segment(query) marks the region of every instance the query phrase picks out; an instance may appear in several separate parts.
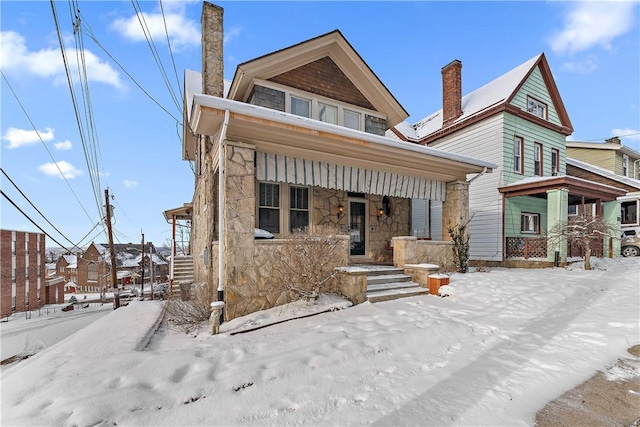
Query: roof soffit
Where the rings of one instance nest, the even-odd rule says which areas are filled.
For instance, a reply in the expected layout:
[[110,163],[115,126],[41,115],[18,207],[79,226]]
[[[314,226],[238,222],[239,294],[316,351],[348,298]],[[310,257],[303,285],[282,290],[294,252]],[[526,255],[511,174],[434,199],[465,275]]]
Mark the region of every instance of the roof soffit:
[[228,98],[244,102],[248,99],[253,86],[254,79],[261,79],[266,80],[328,56],[335,63],[354,85],[369,101],[377,111],[387,115],[387,127],[393,126],[405,120],[409,115],[365,62],[337,29],[326,34],[238,65],[230,89]]

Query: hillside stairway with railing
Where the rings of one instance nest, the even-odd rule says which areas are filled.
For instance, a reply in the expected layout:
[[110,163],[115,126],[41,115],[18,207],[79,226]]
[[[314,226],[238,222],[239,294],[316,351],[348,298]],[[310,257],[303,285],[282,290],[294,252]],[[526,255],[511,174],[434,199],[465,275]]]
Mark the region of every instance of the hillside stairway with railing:
[[193,256],[191,255],[177,255],[174,260],[173,271],[173,279],[170,291],[170,297],[180,297],[180,284],[192,284],[194,279]]

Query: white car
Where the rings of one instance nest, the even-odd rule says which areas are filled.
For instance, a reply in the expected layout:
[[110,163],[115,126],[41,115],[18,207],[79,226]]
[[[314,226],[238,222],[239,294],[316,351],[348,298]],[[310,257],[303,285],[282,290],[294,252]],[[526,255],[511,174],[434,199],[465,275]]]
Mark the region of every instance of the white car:
[[627,228],[623,228],[621,238],[621,255],[625,257],[636,256],[640,256],[640,227],[631,227]]

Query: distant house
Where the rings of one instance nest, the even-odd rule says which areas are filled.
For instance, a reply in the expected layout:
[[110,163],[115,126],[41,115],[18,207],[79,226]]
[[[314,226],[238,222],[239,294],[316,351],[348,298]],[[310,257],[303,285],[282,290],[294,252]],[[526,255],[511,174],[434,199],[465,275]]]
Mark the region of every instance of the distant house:
[[[567,158],[567,174],[573,176],[595,182],[597,182],[624,190],[626,194],[617,198],[620,203],[620,213],[621,227],[623,228],[640,226],[640,220],[638,214],[640,210],[640,180],[617,174],[608,169],[596,166],[586,162],[571,158]],[[580,206],[572,206],[569,211],[569,215],[575,215],[581,213]],[[594,209],[592,205],[588,205],[587,211]]]
[[63,277],[53,277],[51,278],[47,278],[45,286],[45,304],[60,304],[64,303],[65,286],[65,282]]
[[56,275],[59,277],[64,277],[66,282],[77,282],[77,262],[78,258],[77,255],[69,254],[65,254],[60,256],[56,262]]
[[45,235],[41,233],[7,230],[2,229],[0,233],[0,270],[2,274],[0,294],[0,317],[6,317],[13,313],[37,309],[45,304],[44,296],[45,280]]
[[[462,97],[462,62],[455,60],[442,69],[443,89],[443,108],[413,124],[404,122],[393,127],[386,133],[402,140],[490,161],[500,165],[498,173],[473,176],[469,192],[470,222],[470,255],[476,264],[499,265],[516,265],[522,262],[544,264],[554,261],[557,255],[563,263],[567,254],[566,244],[556,247],[545,235],[557,224],[566,220],[570,206],[593,204],[597,207],[597,215],[616,225],[619,212],[617,197],[625,194],[622,190],[571,176],[566,173],[566,138],[574,130],[544,54],[539,54],[478,89]],[[412,225],[414,234],[430,237],[429,232],[441,223],[439,202],[414,201],[412,210],[415,221]]]
[[576,160],[596,166],[614,173],[619,176],[628,177],[636,180],[640,179],[640,152],[637,151],[623,145],[619,137],[614,137],[607,140],[603,143],[572,141],[567,141],[567,156]]
[[[195,282],[218,286],[219,298],[225,300],[225,319],[229,319],[288,302],[292,296],[269,285],[269,264],[265,259],[267,253],[285,242],[296,229],[313,230],[329,225],[345,237],[339,252],[343,266],[354,263],[389,262],[404,266],[403,252],[388,248],[394,238],[410,234],[411,224],[410,199],[423,199],[441,203],[443,220],[455,224],[466,221],[468,210],[467,175],[492,171],[495,163],[385,137],[385,131],[406,119],[409,115],[343,35],[336,30],[242,63],[237,68],[233,79],[225,91],[222,54],[222,8],[203,2],[203,74],[189,71],[185,74],[185,130],[182,158],[195,163],[196,178],[190,213],[192,224],[190,249],[193,254]],[[254,238],[256,228],[270,232],[276,238],[267,241]],[[173,216],[186,214],[186,208],[167,212]],[[437,240],[449,240],[444,232]]]

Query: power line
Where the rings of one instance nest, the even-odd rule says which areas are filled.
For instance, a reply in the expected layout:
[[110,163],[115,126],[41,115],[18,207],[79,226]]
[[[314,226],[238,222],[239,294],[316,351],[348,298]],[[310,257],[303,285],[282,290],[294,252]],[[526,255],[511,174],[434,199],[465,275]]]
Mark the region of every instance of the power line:
[[90,157],[87,152],[86,140],[77,102],[70,71],[60,27],[54,0],[50,0],[51,7],[56,30],[68,85],[70,90],[72,103],[81,140],[91,183],[98,212],[100,212],[100,205],[99,188],[91,169]]
[[180,79],[179,79],[176,65],[174,56],[172,50],[166,22],[162,0],[159,0],[165,31],[169,52],[173,67],[175,76],[176,77],[177,85],[181,98],[183,99],[182,87],[180,83]]
[[160,73],[163,79],[171,97],[175,104],[177,111],[180,111],[180,105],[170,84],[160,57],[152,38],[151,33],[146,23],[146,20],[139,4],[138,0],[131,0],[131,2],[145,37],[153,57],[160,71]]
[[42,138],[39,132],[24,107],[2,70],[0,68],[0,73],[8,86],[29,122],[36,133],[39,139],[57,168],[61,176],[64,180],[80,206],[87,216],[92,223],[93,220],[80,200],[75,192],[53,156],[51,152]]
[[64,238],[73,245],[77,247],[70,239],[65,236],[65,234],[60,231],[56,226],[52,224],[49,220],[31,201],[6,173],[1,167],[0,170],[4,175],[10,182],[19,192],[25,199],[41,216],[50,225]]
[[19,207],[1,190],[0,191],[3,197],[4,197],[21,213],[34,225],[48,237],[50,238],[61,247],[67,251],[67,252],[71,253],[71,251],[51,236],[34,221]]

